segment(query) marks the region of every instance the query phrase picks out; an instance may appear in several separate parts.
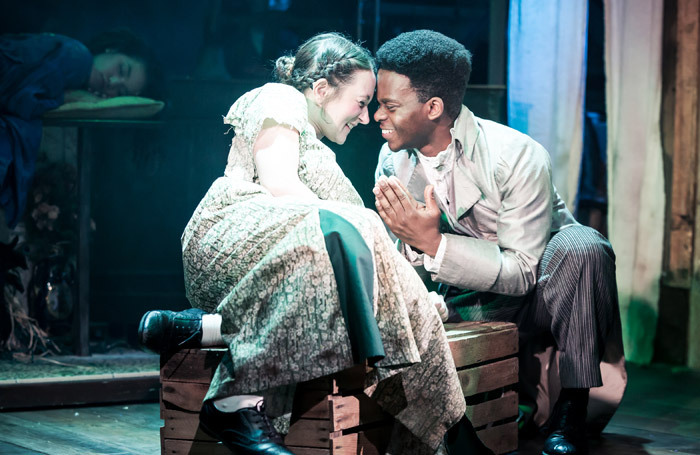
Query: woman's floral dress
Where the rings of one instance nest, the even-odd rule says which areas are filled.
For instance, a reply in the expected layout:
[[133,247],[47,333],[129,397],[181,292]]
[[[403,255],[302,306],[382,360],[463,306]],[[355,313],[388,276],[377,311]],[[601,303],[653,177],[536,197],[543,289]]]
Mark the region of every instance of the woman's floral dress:
[[[465,410],[464,400],[440,319],[419,276],[396,249],[377,214],[363,206],[361,199],[336,162],[334,153],[317,138],[307,116],[306,97],[291,86],[268,83],[239,97],[224,120],[235,132],[224,177],[217,179],[199,204],[181,236],[187,296],[193,306],[223,315],[222,331],[229,350],[215,376],[206,399],[242,394],[265,394],[281,410],[288,404],[290,385],[347,369],[353,364],[348,336],[340,309],[335,278],[319,224],[319,209],[328,210],[353,223],[374,255],[374,311],[386,354],[367,378],[366,391],[402,424],[394,436],[394,453],[434,453],[446,429],[460,419]],[[299,177],[321,200],[304,202],[290,197],[275,197],[259,184],[253,157],[253,144],[266,118],[300,131]]]

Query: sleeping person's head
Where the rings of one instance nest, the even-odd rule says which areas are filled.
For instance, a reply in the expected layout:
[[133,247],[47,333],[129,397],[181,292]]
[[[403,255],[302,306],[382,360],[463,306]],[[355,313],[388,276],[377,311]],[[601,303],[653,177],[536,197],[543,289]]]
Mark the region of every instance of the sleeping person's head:
[[152,51],[142,39],[125,29],[118,29],[100,34],[87,44],[94,58],[91,72],[88,83],[88,90],[98,95],[106,97],[125,96],[144,96],[158,99],[162,83],[162,77],[159,66]]

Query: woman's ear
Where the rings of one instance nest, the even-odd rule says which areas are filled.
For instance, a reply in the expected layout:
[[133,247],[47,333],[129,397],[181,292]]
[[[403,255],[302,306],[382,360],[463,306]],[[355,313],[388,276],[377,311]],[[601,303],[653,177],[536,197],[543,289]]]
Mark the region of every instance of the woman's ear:
[[426,105],[428,110],[427,115],[430,120],[435,120],[442,116],[444,112],[444,103],[441,97],[434,97],[427,100]]
[[313,83],[312,86],[313,99],[320,107],[323,103],[331,92],[331,88],[326,78],[320,78]]

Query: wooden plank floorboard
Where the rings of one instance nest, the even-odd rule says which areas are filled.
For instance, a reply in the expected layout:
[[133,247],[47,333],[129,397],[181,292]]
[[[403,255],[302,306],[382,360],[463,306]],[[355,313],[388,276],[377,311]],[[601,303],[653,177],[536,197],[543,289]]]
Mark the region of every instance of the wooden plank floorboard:
[[8,443],[0,442],[0,454],[7,455],[46,455],[46,452],[38,452],[21,447],[17,445]]
[[[700,454],[700,439],[684,437],[666,433],[642,430],[609,424],[601,438],[590,441],[590,455],[665,455],[678,454],[695,455]],[[544,435],[533,439],[519,441],[519,450],[515,453],[519,455],[540,455],[544,440]]]
[[0,413],[0,440],[40,453],[75,455],[81,454],[128,455],[134,454],[155,455],[160,453],[159,432],[161,422],[158,417],[157,406],[150,403],[126,406],[111,406],[95,408],[71,408],[5,413]]
[[[160,455],[159,429],[162,425],[158,403],[138,404],[0,412],[0,455],[75,455],[79,454],[130,455]],[[700,454],[700,397],[696,389],[700,381],[700,373],[666,367],[641,367],[629,365],[629,385],[620,409],[606,429],[601,440],[591,442],[591,455],[635,455]],[[521,442],[517,455],[539,455],[544,439],[540,438]]]

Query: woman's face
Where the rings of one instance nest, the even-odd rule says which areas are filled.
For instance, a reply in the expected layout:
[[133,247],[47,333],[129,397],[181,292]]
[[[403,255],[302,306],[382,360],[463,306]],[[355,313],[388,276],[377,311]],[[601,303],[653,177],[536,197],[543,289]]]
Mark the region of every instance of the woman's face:
[[368,105],[373,96],[376,82],[375,74],[369,70],[357,70],[349,83],[340,86],[331,94],[326,102],[322,104],[323,109],[322,118],[314,123],[320,130],[320,134],[335,143],[340,144],[345,143],[348,133],[358,124],[369,124]]
[[88,90],[103,97],[128,96],[137,96],[142,92],[146,85],[146,69],[144,63],[139,60],[121,53],[113,52],[107,52],[98,54],[94,57],[92,69],[88,85]]

